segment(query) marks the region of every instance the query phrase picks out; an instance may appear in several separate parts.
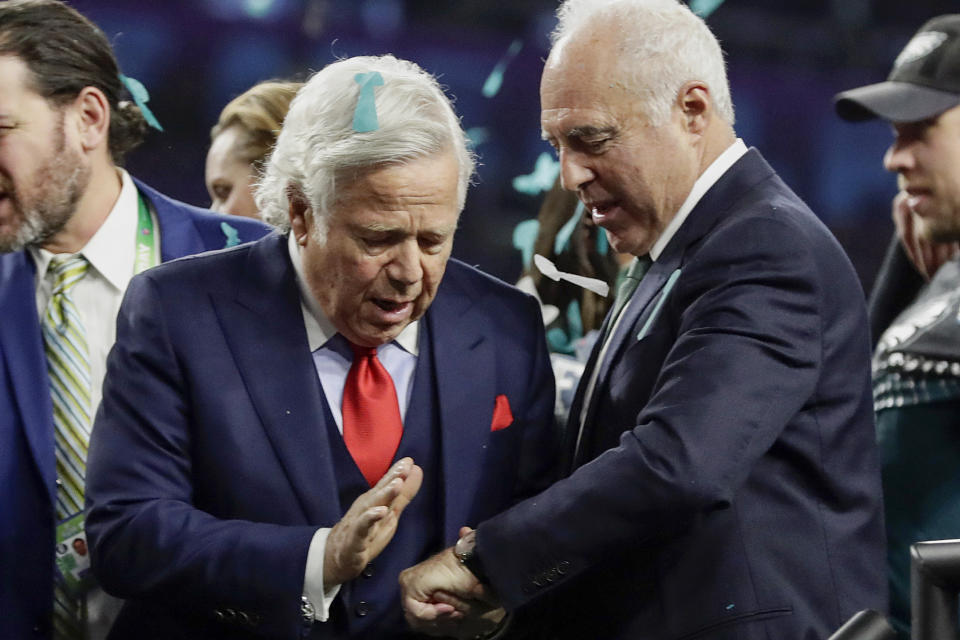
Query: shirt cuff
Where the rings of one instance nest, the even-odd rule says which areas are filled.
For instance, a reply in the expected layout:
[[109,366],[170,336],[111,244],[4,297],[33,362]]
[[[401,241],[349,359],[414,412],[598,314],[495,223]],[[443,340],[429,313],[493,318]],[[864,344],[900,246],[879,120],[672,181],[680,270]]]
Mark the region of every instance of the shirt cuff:
[[331,528],[320,528],[315,533],[309,546],[305,573],[303,594],[314,607],[314,622],[326,622],[329,617],[329,610],[333,600],[339,592],[341,584],[337,584],[325,589],[323,582],[325,547]]

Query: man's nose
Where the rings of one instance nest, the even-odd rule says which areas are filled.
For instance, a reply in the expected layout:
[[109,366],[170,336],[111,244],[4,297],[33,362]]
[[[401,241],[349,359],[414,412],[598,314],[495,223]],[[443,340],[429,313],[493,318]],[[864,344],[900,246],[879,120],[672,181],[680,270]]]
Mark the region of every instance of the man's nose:
[[422,253],[416,239],[411,239],[398,244],[394,258],[388,266],[387,272],[392,281],[406,286],[417,282],[423,277]]
[[576,191],[594,179],[595,175],[588,165],[584,161],[582,154],[565,149],[561,149],[559,156],[561,171],[561,185],[565,190]]
[[883,162],[884,166],[888,171],[895,172],[899,172],[914,168],[915,161],[911,144],[896,139],[887,150],[884,156]]

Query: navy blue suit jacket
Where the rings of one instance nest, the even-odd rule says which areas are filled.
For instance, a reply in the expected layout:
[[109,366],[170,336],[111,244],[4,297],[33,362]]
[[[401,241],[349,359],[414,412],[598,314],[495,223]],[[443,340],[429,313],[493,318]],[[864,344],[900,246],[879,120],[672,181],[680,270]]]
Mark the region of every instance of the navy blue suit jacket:
[[[103,401],[95,424],[88,465],[88,527],[94,571],[108,591],[128,599],[127,608],[138,606],[141,634],[158,627],[170,631],[164,635],[190,638],[251,637],[297,638],[302,630],[299,611],[308,547],[316,528],[335,524],[349,505],[339,505],[321,388],[308,345],[298,291],[284,236],[275,235],[230,251],[173,262],[136,277],[130,285],[119,316],[117,341],[109,359]],[[478,522],[546,486],[556,458],[552,420],[554,388],[539,309],[532,297],[451,259],[434,301],[423,318],[432,341],[441,442],[442,542],[452,545],[460,526]],[[492,432],[495,398],[505,394],[515,421],[508,427]],[[244,625],[221,623],[215,611],[242,611]],[[329,637],[334,626],[317,622],[314,637]]]
[[[1,636],[13,638],[49,638],[53,596],[55,517],[54,513],[55,485],[54,429],[44,350],[36,307],[35,267],[27,251],[0,255],[0,621]],[[254,240],[268,232],[267,226],[250,220],[219,215],[172,200],[138,182],[137,186],[154,205],[161,237],[161,257],[164,261],[190,254],[224,247],[228,239],[221,225],[225,222],[238,232],[240,241]]]
[[[793,640],[825,638],[858,609],[886,607],[881,496],[871,400],[868,332],[862,290],[847,258],[829,232],[754,150],[750,150],[704,195],[639,286],[601,367],[578,452],[570,452],[570,475],[536,497],[478,526],[478,552],[495,590],[511,610],[549,593],[557,600],[555,636],[568,638]],[[568,427],[570,449],[574,447],[583,392],[581,384]],[[597,364],[595,352],[582,381]]]

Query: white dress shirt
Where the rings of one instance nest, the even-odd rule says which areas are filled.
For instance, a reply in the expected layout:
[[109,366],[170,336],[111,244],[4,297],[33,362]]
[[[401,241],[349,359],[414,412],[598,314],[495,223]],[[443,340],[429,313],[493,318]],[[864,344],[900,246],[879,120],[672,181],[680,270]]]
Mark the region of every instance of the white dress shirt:
[[[345,383],[352,361],[352,353],[345,338],[337,332],[331,321],[326,317],[306,283],[299,247],[291,232],[288,241],[289,255],[295,271],[308,343],[327,403],[341,434],[343,430],[342,415],[342,400]],[[412,382],[417,361],[419,329],[418,322],[412,322],[391,342],[377,347],[377,356],[393,380],[397,395],[401,418],[405,418],[412,391]],[[326,542],[330,528],[319,528],[315,534],[309,547],[305,575],[303,593],[314,607],[314,620],[323,622],[329,619],[329,609],[341,585],[331,585],[325,592],[323,582],[323,562]]]
[[[742,139],[738,138],[712,162],[696,180],[683,204],[665,228],[650,250],[650,257],[655,262],[687,218],[690,213],[706,192],[748,151]],[[633,302],[633,297],[623,307],[618,317],[613,320],[613,325],[607,335],[607,341],[603,344],[590,376],[579,418],[579,433],[576,448],[579,448],[580,436],[582,435],[587,412],[599,372],[606,356],[609,344],[627,310]]]
[[[104,222],[79,253],[83,255],[90,265],[86,274],[70,291],[86,333],[91,369],[91,415],[94,415],[102,396],[102,384],[105,374],[107,355],[115,340],[116,319],[125,289],[133,275],[138,212],[138,196],[135,184],[127,173],[121,169],[122,188],[119,197]],[[36,301],[38,317],[43,318],[52,294],[53,276],[47,269],[54,254],[42,248],[32,247],[28,250],[36,267]]]
[[[118,169],[122,185],[120,195],[104,222],[80,252],[90,264],[86,275],[73,286],[71,294],[86,333],[91,371],[91,416],[94,416],[102,396],[102,385],[105,374],[107,355],[115,340],[116,318],[126,287],[133,274],[138,218],[138,196],[136,187],[129,175],[123,169]],[[91,640],[99,640],[105,637],[122,604],[121,600],[108,595],[98,587],[87,594],[88,636]],[[36,267],[35,284],[38,316],[42,319],[52,295],[53,275],[47,270],[54,254],[42,248],[32,247],[28,249]]]

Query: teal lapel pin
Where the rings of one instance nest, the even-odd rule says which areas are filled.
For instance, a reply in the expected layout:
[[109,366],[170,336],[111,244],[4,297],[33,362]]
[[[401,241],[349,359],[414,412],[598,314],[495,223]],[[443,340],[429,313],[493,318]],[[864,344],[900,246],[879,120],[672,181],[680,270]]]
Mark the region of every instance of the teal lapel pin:
[[637,335],[637,341],[642,340],[647,334],[654,321],[658,315],[667,297],[675,284],[681,273],[681,269],[678,268],[673,272],[664,286],[661,294],[652,312],[648,317],[641,330]]

